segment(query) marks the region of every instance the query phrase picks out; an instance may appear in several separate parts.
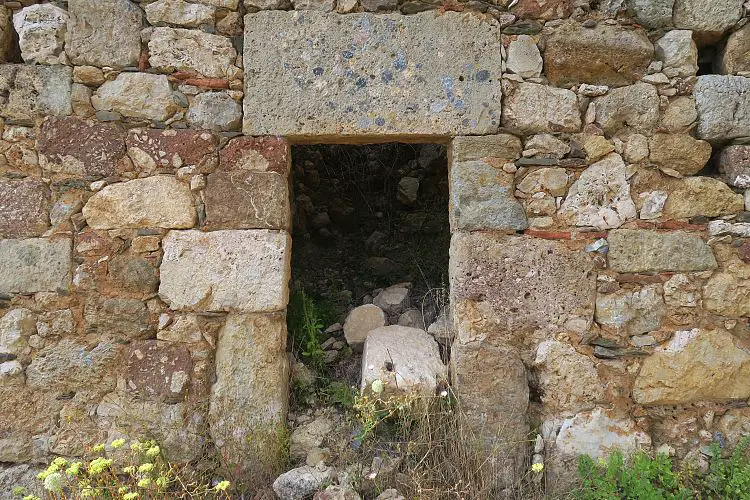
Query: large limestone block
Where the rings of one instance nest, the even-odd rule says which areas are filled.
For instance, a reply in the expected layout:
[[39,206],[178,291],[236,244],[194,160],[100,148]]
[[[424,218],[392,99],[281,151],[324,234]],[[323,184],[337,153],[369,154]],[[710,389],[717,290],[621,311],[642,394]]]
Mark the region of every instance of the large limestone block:
[[211,437],[230,467],[238,467],[240,475],[258,480],[278,463],[285,452],[284,443],[279,437],[283,435],[288,405],[288,395],[289,368],[285,350],[287,333],[285,314],[277,313],[252,315],[230,314],[219,332],[216,354],[216,380],[211,390],[209,420]]
[[284,310],[288,301],[288,281],[290,273],[290,237],[285,231],[255,230],[225,230],[204,233],[194,230],[190,231],[170,231],[163,241],[164,255],[160,268],[161,281],[159,289],[160,296],[175,310],[183,309],[203,311],[270,312]]
[[653,231],[643,230],[620,229],[610,232],[608,239],[609,246],[608,261],[609,268],[618,272],[628,273],[673,271],[674,272],[693,272],[714,269],[718,266],[712,250],[700,237],[685,232],[679,231],[668,233],[658,233]]
[[66,338],[56,344],[45,347],[26,369],[26,377],[27,385],[33,389],[51,391],[73,391],[84,390],[108,392],[114,389],[116,384],[116,375],[115,370],[119,353],[117,344],[103,342],[91,347]]
[[382,382],[385,394],[410,393],[417,393],[429,396],[435,395],[439,381],[447,381],[447,368],[441,361],[438,345],[432,336],[423,330],[397,325],[375,328],[367,334],[362,355],[361,391],[370,390],[372,383],[378,380]]
[[19,44],[23,60],[29,63],[48,64],[65,64],[66,58],[63,52],[63,47],[68,17],[66,11],[52,4],[37,4],[28,6],[14,14],[13,23],[19,38]]
[[206,226],[211,229],[289,229],[291,222],[291,212],[286,178],[277,172],[220,171],[209,174],[204,194],[204,200],[206,208]]
[[0,238],[20,238],[36,236],[40,236],[49,226],[50,192],[46,184],[40,179],[28,178],[15,180],[0,178],[0,212],[3,216],[0,220]]
[[597,296],[596,305],[595,319],[598,324],[607,329],[630,336],[644,334],[659,328],[665,312],[665,305],[660,291],[654,284],[636,291],[620,290],[610,294],[602,294]]
[[662,72],[669,77],[687,77],[694,76],[698,70],[698,52],[697,47],[692,38],[692,31],[688,30],[671,30],[655,42],[655,54],[658,59],[663,62],[663,67]]
[[638,403],[648,405],[684,405],[699,401],[721,401],[733,399],[746,400],[750,395],[750,353],[739,346],[737,341],[730,332],[721,329],[713,330],[694,329],[687,331],[677,331],[668,343],[645,359],[634,385],[633,398]]
[[653,56],[654,48],[643,30],[626,28],[600,23],[595,28],[586,28],[577,23],[569,22],[557,28],[547,39],[544,56],[546,73],[552,85],[564,87],[585,83],[597,85],[620,86],[632,84],[643,76]]
[[638,23],[646,28],[655,29],[668,27],[672,25],[672,14],[675,0],[627,0],[628,9],[633,15]]
[[702,43],[710,43],[716,41],[743,16],[742,0],[675,0],[673,15],[675,27],[694,31],[697,40]]
[[750,71],[750,24],[746,24],[745,26],[731,34],[728,38],[720,59],[721,72],[725,74],[735,74],[739,72],[746,72]]
[[698,125],[695,132],[699,138],[714,142],[724,141],[736,138],[750,136],[750,78],[735,76],[711,75],[698,76],[694,89],[698,114]]
[[361,351],[368,334],[371,331],[386,325],[386,316],[383,310],[375,304],[366,304],[355,308],[347,315],[343,328],[345,337],[348,344],[356,351]]
[[199,3],[189,3],[183,0],[159,0],[152,3],[146,4],[145,9],[146,17],[149,23],[154,26],[159,26],[165,24],[196,28],[202,24],[213,25],[216,8],[209,5],[203,5]]
[[160,175],[110,185],[93,195],[83,208],[83,214],[89,226],[96,229],[159,227],[164,228],[189,228],[195,225],[197,218],[192,196],[189,187],[172,176]]
[[191,30],[178,28],[158,27],[152,31],[148,45],[149,49],[149,62],[152,67],[161,71],[174,70],[185,71],[211,78],[226,78],[232,69],[237,55],[230,39],[198,30]]
[[159,75],[144,73],[120,73],[115,80],[105,82],[95,93],[91,99],[91,103],[96,110],[114,111],[128,117],[164,121],[173,115],[179,107],[174,98],[166,75]]
[[594,99],[595,111],[595,120],[609,135],[613,135],[622,130],[630,130],[635,132],[648,134],[659,121],[659,113],[660,99],[655,86],[640,82],[633,85],[611,90],[607,95]]
[[523,149],[521,141],[518,137],[510,134],[496,134],[498,135],[478,136],[467,136],[455,137],[451,143],[449,153],[452,161],[455,162],[469,160],[476,160],[484,158],[496,158],[506,162],[514,161],[520,157]]
[[712,152],[711,146],[708,142],[695,139],[691,136],[686,134],[664,134],[660,133],[653,136],[649,139],[650,161],[660,167],[673,170],[683,175],[694,175],[704,168],[710,159]]
[[72,68],[63,66],[49,66],[14,64],[2,64],[0,68],[0,117],[26,124],[31,125],[36,117],[47,115],[70,115],[72,111],[71,97],[72,81]]
[[569,90],[553,88],[548,86],[526,82],[504,81],[503,86],[505,97],[504,106],[502,112],[502,122],[504,127],[530,134],[544,132],[576,132],[580,130],[581,124],[581,118],[576,94]]
[[744,210],[744,199],[742,194],[736,193],[722,181],[708,177],[687,177],[670,183],[671,187],[669,196],[664,206],[664,215],[673,218],[688,218],[699,215],[711,217],[736,214]]
[[53,240],[35,238],[22,240],[0,240],[0,267],[3,271],[0,275],[0,293],[21,293],[28,294],[43,291],[56,291],[67,290],[71,283],[72,265],[71,259],[72,249],[71,240],[66,238]]
[[447,135],[492,134],[499,128],[501,96],[501,57],[486,57],[501,52],[501,35],[498,22],[467,13],[449,12],[438,15],[432,11],[408,16],[364,14],[340,15],[336,13],[264,11],[245,16],[245,109],[243,132],[248,135],[322,136],[361,135]]
[[76,65],[89,65],[101,67],[107,66],[117,68],[137,65],[141,50],[142,10],[130,0],[68,0],[68,11],[70,16],[66,38],[66,51],[71,62]]
[[533,341],[536,335],[543,335],[542,331],[591,325],[594,309],[596,272],[590,256],[584,252],[570,250],[560,242],[492,233],[469,233],[459,232],[452,235],[450,254],[450,277],[451,301],[459,340],[463,343],[485,341],[490,345],[523,348],[530,362],[538,342]]

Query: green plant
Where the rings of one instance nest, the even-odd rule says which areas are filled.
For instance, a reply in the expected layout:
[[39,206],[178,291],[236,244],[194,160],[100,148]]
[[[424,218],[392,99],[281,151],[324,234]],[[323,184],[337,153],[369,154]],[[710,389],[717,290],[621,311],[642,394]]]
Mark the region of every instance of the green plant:
[[716,497],[741,500],[750,498],[750,460],[748,456],[748,449],[750,445],[750,436],[744,436],[727,459],[723,457],[718,443],[713,443],[710,448],[711,459],[708,474],[702,479],[702,489],[707,497]]
[[358,396],[358,392],[356,388],[349,385],[342,381],[332,380],[320,390],[322,395],[328,403],[338,405],[346,409],[350,409],[354,407],[356,401]]
[[325,370],[325,355],[321,345],[322,330],[324,326],[322,313],[311,297],[306,294],[303,289],[294,293],[289,305],[289,325],[294,343],[298,348],[310,368],[322,374]]

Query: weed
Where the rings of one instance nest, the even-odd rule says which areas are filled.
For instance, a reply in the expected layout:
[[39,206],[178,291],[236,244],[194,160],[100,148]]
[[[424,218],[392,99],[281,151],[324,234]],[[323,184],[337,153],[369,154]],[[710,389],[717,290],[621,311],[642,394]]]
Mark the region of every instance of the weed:
[[288,316],[288,324],[295,347],[300,350],[301,355],[312,369],[319,373],[324,373],[326,368],[324,351],[321,347],[321,337],[323,336],[324,320],[321,310],[316,304],[311,297],[306,294],[303,289],[294,293],[290,301]]

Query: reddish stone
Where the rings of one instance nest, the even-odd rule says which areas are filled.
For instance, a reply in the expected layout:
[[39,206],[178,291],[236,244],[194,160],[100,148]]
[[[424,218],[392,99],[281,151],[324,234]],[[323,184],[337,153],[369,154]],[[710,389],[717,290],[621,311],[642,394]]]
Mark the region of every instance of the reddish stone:
[[66,118],[48,117],[42,125],[37,146],[42,168],[49,171],[89,178],[101,178],[117,174],[117,163],[125,154],[125,132],[117,125],[110,123],[88,123],[77,118],[70,117]]
[[289,229],[291,215],[286,177],[276,172],[236,171],[231,172],[219,171],[209,174],[204,195],[206,210],[206,228],[213,229]]
[[184,83],[188,85],[191,85],[203,88],[216,89],[228,89],[229,85],[228,81],[217,78],[188,78]]
[[[186,166],[201,166],[208,156],[216,151],[218,143],[217,138],[211,133],[207,131],[183,130],[133,129],[128,132],[126,141],[128,150],[133,161],[138,163],[143,161],[143,154],[152,160],[154,168],[178,168]],[[137,155],[132,149],[139,150]],[[139,164],[135,167],[145,167]]]
[[75,252],[81,256],[98,256],[109,255],[118,251],[124,246],[122,240],[118,239],[114,239],[109,236],[106,231],[97,231],[90,228],[86,228],[81,232],[75,235]]
[[652,284],[659,284],[668,280],[673,275],[670,273],[665,273],[653,275],[630,273],[623,273],[618,276],[618,281],[621,283]]
[[548,231],[542,230],[528,229],[523,232],[527,235],[538,238],[553,240],[564,239],[571,239],[571,233],[566,231]]
[[659,222],[657,226],[660,229],[669,230],[673,230],[677,229],[697,231],[702,231],[706,230],[707,226],[706,224],[693,224],[686,222],[675,220],[669,220],[667,221]]
[[142,51],[140,55],[138,63],[138,67],[139,71],[145,71],[150,67],[149,62],[149,55],[148,51]]
[[286,175],[290,168],[290,148],[288,143],[285,139],[278,137],[267,136],[263,137],[239,137],[231,140],[220,152],[220,162],[219,169],[224,170],[236,169],[277,172]]
[[517,4],[509,11],[522,19],[542,19],[547,20],[568,18],[572,14],[573,8],[571,0],[519,0]]
[[0,212],[2,216],[0,220],[0,238],[22,238],[40,236],[49,226],[50,190],[42,180],[31,178],[17,180],[0,179]]
[[188,388],[193,365],[190,353],[186,346],[153,340],[132,342],[125,369],[125,378],[128,389],[143,396],[159,400],[178,401]]
[[745,262],[750,262],[750,242],[745,242],[739,247],[738,248],[738,254],[739,258]]

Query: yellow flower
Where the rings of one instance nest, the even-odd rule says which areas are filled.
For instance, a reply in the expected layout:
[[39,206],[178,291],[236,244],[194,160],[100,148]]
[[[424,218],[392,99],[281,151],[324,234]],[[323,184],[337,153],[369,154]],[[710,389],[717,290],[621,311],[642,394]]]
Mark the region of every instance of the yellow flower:
[[67,461],[65,458],[61,457],[58,457],[54,459],[52,463],[57,466],[61,468],[66,466],[67,465]]
[[151,483],[151,479],[149,478],[144,478],[139,481],[138,480],[137,486],[141,488],[147,488]]
[[128,466],[124,468],[123,469],[123,473],[131,475],[135,474],[136,470],[136,467],[134,466]]
[[138,472],[145,473],[152,471],[154,467],[154,463],[144,463],[138,467]]
[[146,456],[150,458],[154,458],[160,454],[160,447],[156,445],[152,445],[146,452]]
[[75,476],[79,474],[80,472],[80,468],[84,465],[80,462],[75,462],[70,464],[70,466],[66,469],[65,473],[71,476]]
[[44,480],[44,489],[54,493],[58,493],[62,491],[62,482],[63,478],[62,474],[58,472],[55,472],[48,475]]
[[544,464],[542,463],[533,463],[531,469],[534,473],[540,473],[542,472],[544,468]]
[[92,449],[92,453],[99,453],[105,450],[105,445],[102,443],[95,445]]
[[374,393],[379,394],[383,392],[384,386],[383,381],[379,379],[376,380],[371,383],[371,388]]
[[34,495],[26,495],[28,496],[24,496],[22,500],[41,500],[40,498]]
[[168,478],[164,476],[159,476],[155,481],[157,487],[161,489],[166,488],[169,484],[169,478]]
[[139,494],[136,492],[132,492],[124,495],[122,496],[123,500],[134,500],[139,498]]
[[132,451],[141,451],[142,449],[142,445],[140,442],[136,441],[134,441],[131,445],[130,447]]
[[229,487],[231,483],[229,481],[225,480],[216,484],[215,489],[217,491],[226,491]]
[[607,461],[602,458],[601,457],[597,459],[597,465],[600,467],[606,467],[607,465]]
[[111,446],[113,449],[117,449],[121,447],[125,444],[125,439],[117,439],[113,441],[112,440]]
[[109,467],[113,463],[112,459],[107,459],[100,457],[95,459],[90,462],[88,467],[88,471],[90,475],[95,475],[99,474]]

